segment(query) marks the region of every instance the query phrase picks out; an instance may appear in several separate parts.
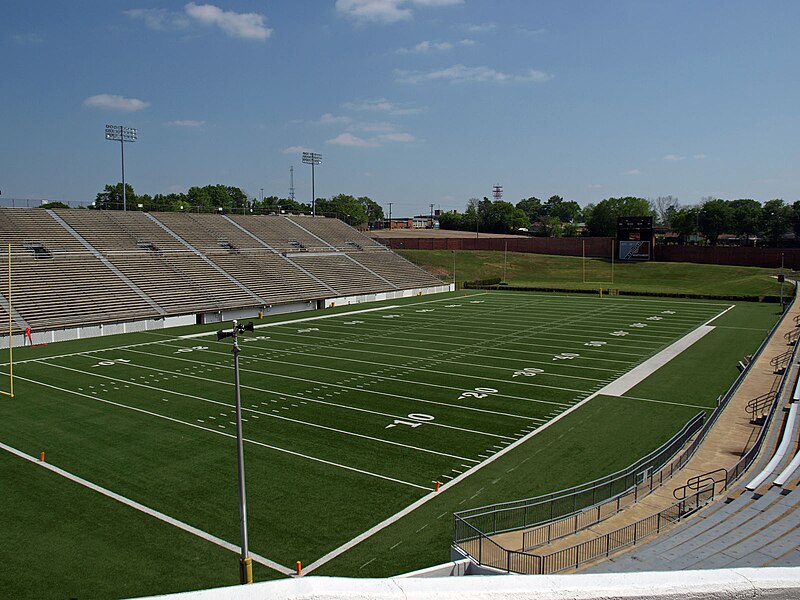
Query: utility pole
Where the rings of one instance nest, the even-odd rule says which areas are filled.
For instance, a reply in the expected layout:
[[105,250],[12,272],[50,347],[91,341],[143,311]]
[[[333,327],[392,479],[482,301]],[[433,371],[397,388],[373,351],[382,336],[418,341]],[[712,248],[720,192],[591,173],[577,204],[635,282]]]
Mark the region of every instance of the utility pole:
[[392,208],[393,202],[390,202],[388,203],[389,207],[389,228],[391,231],[392,227]]

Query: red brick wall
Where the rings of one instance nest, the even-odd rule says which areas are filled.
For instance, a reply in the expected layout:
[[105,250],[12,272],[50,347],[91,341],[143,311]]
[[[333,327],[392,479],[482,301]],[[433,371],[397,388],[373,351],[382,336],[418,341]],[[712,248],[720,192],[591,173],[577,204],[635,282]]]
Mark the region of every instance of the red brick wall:
[[[546,238],[540,237],[496,238],[410,238],[384,238],[384,242],[394,249],[457,250],[474,250],[509,251],[574,256],[582,256],[584,252],[586,256],[610,258],[612,238]],[[703,246],[655,245],[654,250],[654,260],[665,262],[683,262],[763,267],[776,269],[780,267],[782,253],[785,269],[800,270],[800,248],[709,247]]]

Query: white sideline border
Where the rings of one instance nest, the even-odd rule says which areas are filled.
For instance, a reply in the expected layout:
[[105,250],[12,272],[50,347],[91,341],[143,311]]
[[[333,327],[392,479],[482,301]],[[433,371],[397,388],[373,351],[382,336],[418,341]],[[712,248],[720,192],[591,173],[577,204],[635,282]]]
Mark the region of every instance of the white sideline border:
[[[378,311],[398,309],[402,307],[399,305],[389,305],[380,307],[322,315],[269,323],[264,324],[254,325],[254,330],[259,329],[306,322],[337,317],[356,315]],[[176,339],[189,339],[214,336],[218,333],[215,331],[193,334],[189,334],[181,336],[177,336]]]
[[448,482],[441,485],[439,491],[429,493],[405,508],[313,562],[303,569],[306,574],[311,572],[397,521],[447,489],[456,485],[485,466],[531,439],[599,395],[621,396],[710,332],[715,328],[707,324],[732,309],[735,305],[731,305],[727,309],[656,354],[615,381],[605,386],[569,408],[538,428],[504,448],[484,461]]
[[[0,449],[50,471],[60,476],[127,506],[170,525],[232,552],[240,554],[240,547],[190,525],[91,482],[60,468],[40,460],[12,447],[0,442]],[[250,552],[251,559],[257,563],[275,570],[285,575],[290,575],[294,573],[292,570],[257,554]]]

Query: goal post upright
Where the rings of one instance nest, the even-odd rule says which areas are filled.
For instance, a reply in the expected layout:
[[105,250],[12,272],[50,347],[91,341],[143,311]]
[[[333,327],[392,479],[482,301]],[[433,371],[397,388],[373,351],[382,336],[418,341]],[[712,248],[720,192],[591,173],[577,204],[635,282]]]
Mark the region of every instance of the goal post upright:
[[0,391],[3,395],[7,395],[13,398],[14,396],[13,385],[13,319],[12,315],[13,311],[12,298],[12,277],[11,254],[11,244],[9,241],[8,246],[8,312],[9,318],[8,323],[9,345],[9,392]]

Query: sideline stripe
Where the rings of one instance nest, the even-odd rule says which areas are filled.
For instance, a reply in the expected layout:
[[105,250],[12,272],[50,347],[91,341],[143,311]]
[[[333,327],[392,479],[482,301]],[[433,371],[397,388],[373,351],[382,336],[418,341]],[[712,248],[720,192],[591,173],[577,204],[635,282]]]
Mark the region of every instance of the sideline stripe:
[[[44,468],[58,475],[159,520],[237,554],[241,553],[240,547],[190,525],[91,482],[51,464],[43,462],[16,449],[0,442],[0,448],[11,454]],[[256,562],[286,575],[293,575],[294,571],[255,553],[250,552],[251,559]]]
[[641,364],[630,372],[636,371],[640,381],[633,381],[631,377],[626,379],[626,386],[617,394],[612,394],[602,391],[615,386],[615,382],[592,394],[559,414],[543,425],[514,442],[466,472],[441,485],[439,492],[432,492],[421,498],[405,509],[386,519],[350,541],[337,548],[305,567],[304,572],[308,574],[376,533],[392,524],[432,499],[445,490],[456,485],[495,460],[536,436],[568,415],[586,404],[594,398],[602,393],[609,395],[620,395],[641,381],[656,369],[653,365],[661,366],[679,354],[714,328],[706,326],[701,326],[695,331],[691,332]]
[[[235,439],[235,435],[183,421],[182,420],[139,408],[96,397],[27,378],[19,377],[20,380],[100,402],[159,418],[175,423],[230,438]],[[325,464],[380,479],[427,491],[431,488],[398,479],[342,464],[271,445],[244,437],[245,442],[308,460]]]
[[[370,312],[397,309],[402,308],[398,305],[385,306],[361,310],[344,312],[297,319],[271,323],[255,325],[253,329],[259,329],[279,326],[331,318],[338,317],[361,314]],[[189,339],[212,336],[216,336],[217,331],[180,336],[176,339]]]

